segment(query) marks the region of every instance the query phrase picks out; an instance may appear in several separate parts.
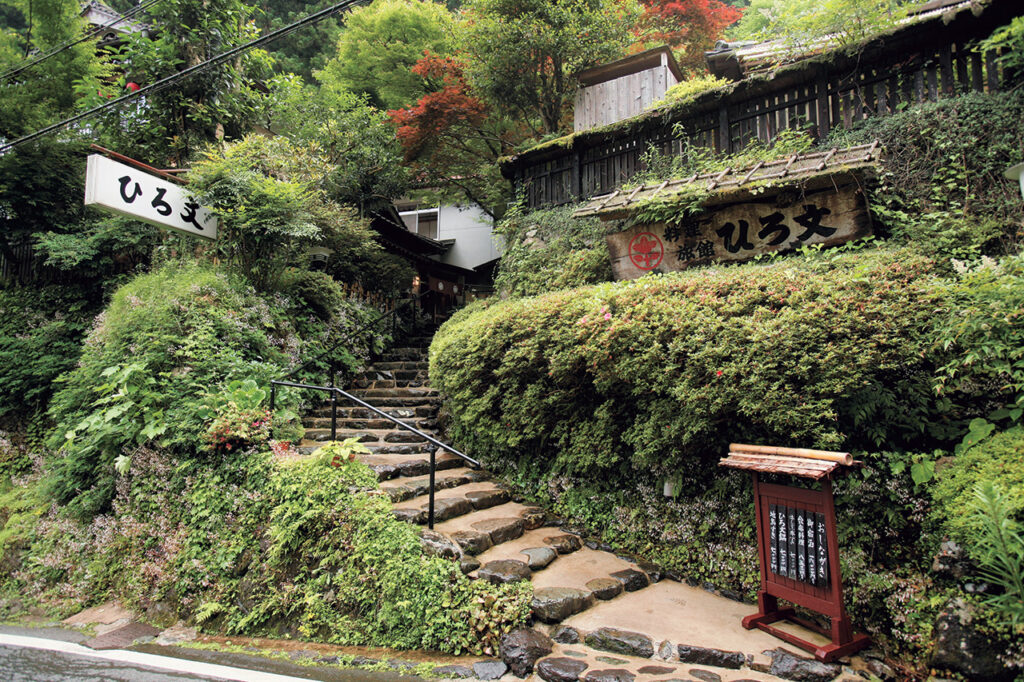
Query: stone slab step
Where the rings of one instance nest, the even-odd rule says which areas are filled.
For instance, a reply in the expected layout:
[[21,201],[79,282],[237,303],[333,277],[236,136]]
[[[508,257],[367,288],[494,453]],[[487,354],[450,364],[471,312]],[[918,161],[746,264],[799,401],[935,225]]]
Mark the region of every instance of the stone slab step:
[[429,363],[425,361],[386,361],[384,362],[378,362],[373,364],[373,369],[377,371],[416,370],[423,370],[425,371],[429,369]]
[[[362,431],[373,430],[386,430],[398,428],[393,422],[385,419],[362,419],[338,418],[337,423],[338,429]],[[424,431],[431,431],[436,428],[437,422],[436,418],[422,417],[399,419],[403,422]],[[322,417],[307,417],[303,419],[303,426],[307,429],[330,429],[332,419],[328,416]]]
[[435,397],[439,395],[438,391],[425,387],[402,387],[398,388],[389,388],[353,389],[348,391],[353,395],[371,404],[375,404],[374,399],[381,398],[410,398]]
[[535,661],[532,679],[548,682],[573,682],[577,680],[609,682],[640,682],[659,680],[685,680],[689,682],[780,682],[783,678],[764,672],[746,667],[738,670],[711,665],[683,663],[677,660],[662,660],[608,652],[590,648],[582,643],[555,643],[550,654]]
[[[466,514],[435,525],[435,530],[450,537],[455,531],[468,531],[487,532],[505,542],[521,535],[527,524],[523,517],[528,516],[534,508],[516,502],[509,502],[501,505],[481,510],[475,510]],[[521,521],[522,531],[506,533],[499,529],[488,527],[488,523],[499,522],[496,527],[507,521],[509,525],[514,520]],[[509,534],[513,537],[503,537]]]
[[[397,445],[415,446],[414,451],[424,451],[428,441],[420,436],[398,429],[389,431],[357,430],[338,429],[335,436],[335,440],[344,440],[350,438],[358,438],[361,443],[373,451],[390,451],[388,446]],[[331,441],[331,428],[306,428],[305,433],[305,439],[317,442]],[[405,450],[398,450],[395,452],[405,452]]]
[[[386,406],[376,406],[381,411],[402,420],[407,420],[415,418],[426,418],[435,416],[438,409],[436,405],[427,405],[418,407]],[[365,408],[338,404],[337,413],[339,418],[364,419],[380,419],[379,415]],[[306,418],[330,418],[332,409],[328,406],[318,406],[306,411]]]
[[[381,489],[387,491],[390,487],[412,486],[425,485],[428,481],[428,476],[421,476],[419,477],[410,477],[385,481],[380,484]],[[445,476],[462,477],[466,478],[470,482],[475,482],[470,479],[486,477],[486,473],[463,466],[456,466],[445,470]],[[447,457],[454,457],[452,454]]]
[[[382,454],[372,454],[370,455],[358,455],[357,459],[378,472],[379,480],[385,480],[424,477],[429,475],[429,456]],[[464,463],[460,458],[449,453],[439,453],[436,462],[436,472],[445,471],[458,468]]]

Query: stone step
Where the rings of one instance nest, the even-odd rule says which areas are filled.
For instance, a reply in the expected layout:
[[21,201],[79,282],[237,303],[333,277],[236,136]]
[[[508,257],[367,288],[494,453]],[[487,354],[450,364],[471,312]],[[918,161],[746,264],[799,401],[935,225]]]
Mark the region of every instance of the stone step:
[[[380,406],[377,408],[386,414],[402,420],[411,420],[415,418],[431,418],[435,416],[438,408],[435,404],[415,407],[389,406]],[[339,404],[337,408],[338,419],[382,419],[379,415],[363,407],[343,405]],[[312,408],[306,412],[306,417],[313,418],[328,418],[332,415],[330,405]]]
[[[335,435],[334,440],[344,440],[350,438],[358,438],[363,445],[374,451],[387,452],[394,452],[400,454],[410,454],[414,452],[424,451],[428,441],[417,435],[400,429],[386,430],[360,430],[338,429]],[[305,439],[317,442],[324,442],[332,439],[331,428],[305,428]],[[395,446],[412,446],[416,446],[412,449],[390,450],[386,449]]]
[[356,389],[379,389],[410,388],[423,388],[427,386],[427,377],[404,380],[388,379],[354,379],[351,386]]
[[[702,589],[669,580],[664,580],[645,589],[626,593],[610,601],[603,601],[565,620],[551,632],[557,641],[578,643],[619,656],[633,655],[642,658],[653,657],[647,653],[653,648],[654,656],[667,665],[714,666],[731,671],[721,679],[744,679],[775,680],[777,675],[786,679],[827,680],[837,678],[843,671],[843,666],[814,662],[805,652],[795,656],[782,647],[782,642],[759,629],[743,630],[740,621],[757,610],[757,606],[728,599]],[[820,645],[828,639],[797,625],[787,623],[784,628],[807,640]],[[860,669],[865,662],[854,656],[850,666]]]
[[402,348],[393,348],[382,354],[380,361],[381,362],[426,361],[428,354],[427,349],[418,347],[406,347]]
[[[438,407],[442,401],[438,395],[428,396],[380,397],[365,397],[352,393],[358,398],[378,409],[390,414],[386,408],[391,408]],[[316,403],[306,411],[306,416],[330,416],[330,403]],[[354,410],[362,410],[369,414],[370,412],[363,407],[351,403],[339,396],[337,407],[340,415],[343,409]],[[414,391],[423,389],[410,389]]]
[[353,395],[369,403],[374,404],[373,398],[409,398],[432,397],[438,396],[439,392],[428,387],[402,387],[400,388],[385,388],[353,389],[348,392]]
[[426,369],[410,370],[395,370],[383,371],[372,368],[354,376],[354,382],[365,381],[371,382],[392,380],[401,382],[404,381],[421,381],[426,382],[428,378],[428,373]]
[[[384,429],[337,429],[337,441],[355,437],[362,443],[383,445],[390,444],[407,444],[411,443],[426,444],[427,440],[418,434],[397,427]],[[306,437],[312,440],[323,440],[310,435],[325,433],[328,438],[330,434],[330,428],[307,428]],[[437,438],[436,433],[431,431],[422,431],[427,435]]]
[[[408,479],[426,478],[429,473],[429,454],[410,455],[380,454],[363,455],[357,456],[357,460],[365,464],[377,473],[379,481],[386,481],[395,480],[396,484]],[[437,455],[435,472],[446,471],[462,467],[464,461],[451,453],[443,452]]]
[[[706,649],[710,656],[694,661],[683,660],[677,655],[669,655],[669,647],[659,647],[652,658],[624,653],[620,650],[647,652],[643,634],[606,628],[601,634],[602,639],[616,649],[615,652],[589,647],[581,640],[572,639],[580,634],[570,628],[558,627],[552,633],[555,638],[550,648],[550,654],[544,654],[548,647],[540,648],[541,657],[533,663],[531,679],[547,682],[573,682],[577,681],[628,682],[635,680],[685,680],[693,682],[782,682],[786,679],[815,680],[832,679],[832,674],[818,675],[818,668],[794,669],[783,673],[784,660],[792,655],[780,649],[768,652],[772,657],[772,663],[752,662],[750,666],[733,667],[733,660],[725,659],[726,666],[717,664],[720,654],[732,653]],[[774,666],[777,660],[785,678],[766,672]],[[520,666],[519,673],[529,673],[523,669],[525,660],[509,661]],[[857,676],[850,675],[838,678],[842,680],[857,680]]]
[[[353,430],[388,430],[396,427],[393,422],[383,419],[351,419],[338,417],[337,424],[338,429]],[[303,426],[308,429],[329,429],[331,425],[331,419],[328,415],[321,417],[307,417],[303,419]],[[405,423],[425,431],[435,429],[437,425],[437,420],[433,418],[420,418],[416,419],[400,419]]]
[[429,369],[429,363],[425,361],[382,361],[373,364],[373,369],[381,372],[401,370],[418,370],[425,371]]

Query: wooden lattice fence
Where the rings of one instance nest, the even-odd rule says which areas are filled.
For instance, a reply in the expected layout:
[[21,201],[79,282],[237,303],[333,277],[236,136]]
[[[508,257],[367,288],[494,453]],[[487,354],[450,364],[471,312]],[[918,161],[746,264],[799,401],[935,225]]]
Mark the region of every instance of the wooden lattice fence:
[[828,53],[741,81],[725,93],[711,92],[684,108],[653,111],[610,128],[576,134],[565,144],[553,144],[525,152],[503,164],[503,173],[516,184],[529,206],[556,205],[611,192],[642,169],[644,153],[652,149],[664,154],[683,154],[688,146],[709,148],[720,154],[739,151],[756,139],[768,144],[783,130],[805,126],[819,140],[837,128],[849,128],[863,119],[892,114],[912,105],[973,92],[993,93],[1021,80],[1019,74],[1011,73],[998,61],[996,52],[979,53],[975,45],[1024,10],[1019,0],[993,0],[978,17],[969,9],[910,25],[853,48]]

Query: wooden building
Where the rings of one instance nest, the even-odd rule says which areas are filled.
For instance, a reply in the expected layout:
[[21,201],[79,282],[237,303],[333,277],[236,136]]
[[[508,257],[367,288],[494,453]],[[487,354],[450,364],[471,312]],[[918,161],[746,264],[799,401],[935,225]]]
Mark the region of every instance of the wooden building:
[[578,74],[580,89],[576,96],[574,112],[574,133],[618,122],[642,113],[664,97],[667,90],[683,79],[682,73],[669,47],[659,47],[607,64],[590,69]]

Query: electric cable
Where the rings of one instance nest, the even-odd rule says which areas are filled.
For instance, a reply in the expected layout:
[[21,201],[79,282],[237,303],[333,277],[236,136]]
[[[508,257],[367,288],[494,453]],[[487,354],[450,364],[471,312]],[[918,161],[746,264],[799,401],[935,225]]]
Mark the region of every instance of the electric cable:
[[47,52],[11,68],[7,71],[0,75],[0,83],[36,65],[100,34],[122,22],[130,19],[139,13],[151,7],[162,0],[146,0],[148,1],[136,6],[110,23],[97,27],[76,40],[68,41],[61,45],[53,47]]
[[341,2],[307,16],[289,25],[266,34],[205,61],[157,81],[151,84],[53,124],[0,145],[0,154],[4,154],[18,146],[34,140],[103,112],[117,107],[130,100],[165,89],[191,76],[223,63],[252,48],[261,46],[329,16],[370,0],[342,0]]

